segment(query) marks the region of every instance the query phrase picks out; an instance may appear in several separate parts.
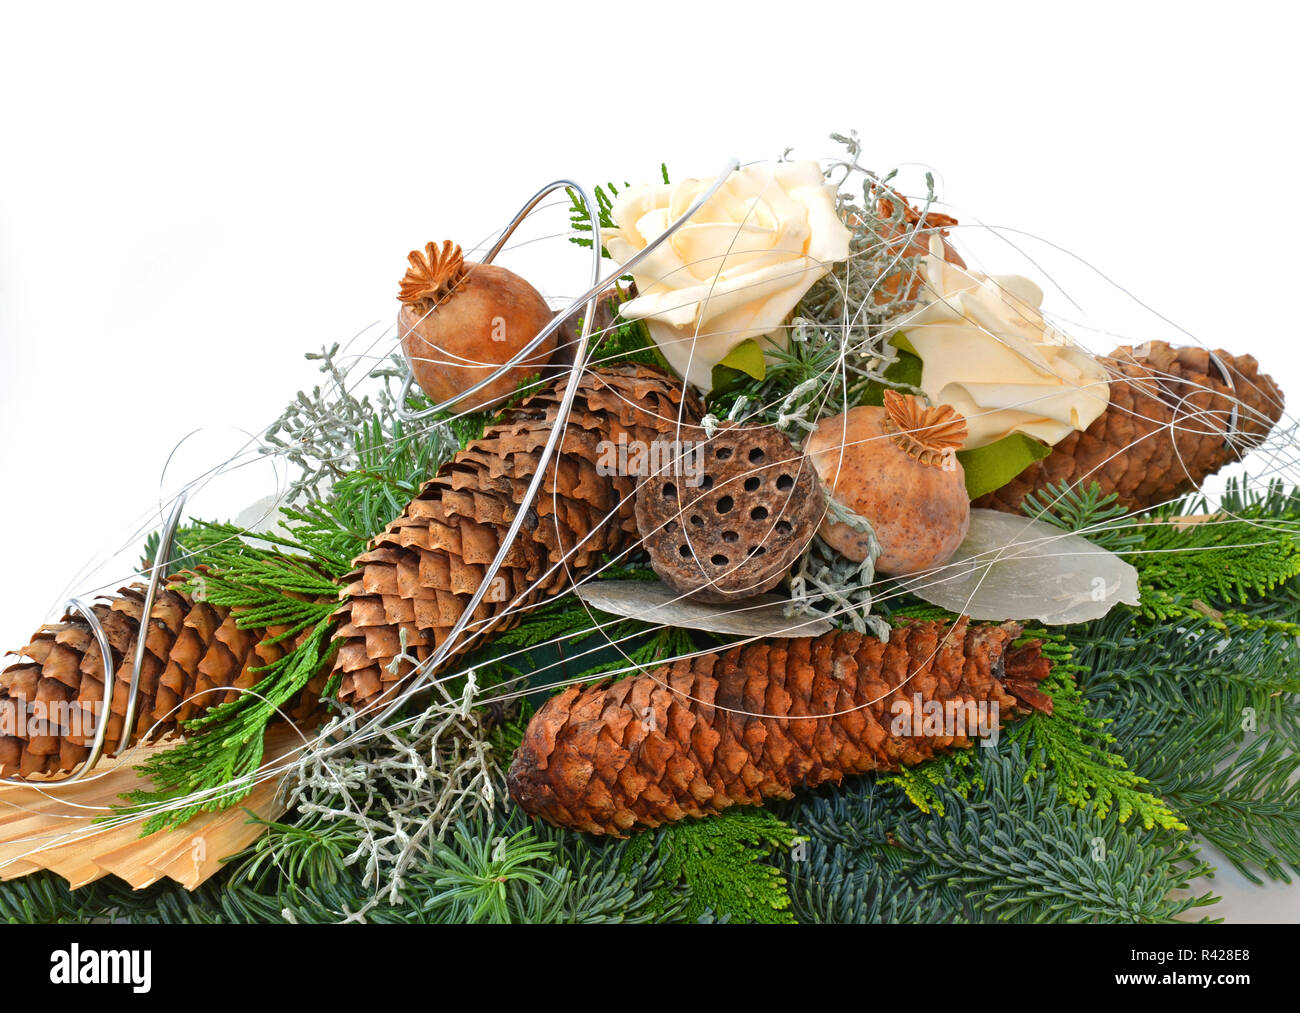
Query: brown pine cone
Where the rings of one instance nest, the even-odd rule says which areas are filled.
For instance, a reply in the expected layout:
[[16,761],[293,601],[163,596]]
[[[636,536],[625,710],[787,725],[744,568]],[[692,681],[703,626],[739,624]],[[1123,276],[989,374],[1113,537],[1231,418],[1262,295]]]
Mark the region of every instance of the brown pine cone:
[[[0,773],[27,776],[70,771],[89,755],[104,697],[103,668],[98,642],[83,618],[71,613],[60,623],[43,626],[28,645],[15,653],[28,658],[0,673]],[[285,630],[247,631],[238,628],[232,611],[196,600],[174,586],[159,591],[153,606],[140,682],[133,742],[148,733],[154,740],[174,731],[178,723],[222,702],[234,699],[264,676],[255,669],[273,663],[289,648],[265,642]],[[121,739],[145,591],[144,585],[131,585],[112,600],[91,605],[111,644],[115,676],[104,753],[113,753]],[[295,717],[304,718],[314,710],[325,681],[319,677],[304,693]]]
[[1031,708],[1050,712],[1051,702],[1036,686],[1051,670],[1037,642],[1011,647],[1020,630],[1013,624],[972,626],[963,618],[952,626],[924,621],[895,630],[887,644],[864,634],[837,631],[820,637],[765,641],[680,661],[647,674],[613,683],[571,687],[548,701],[531,720],[507,777],[511,796],[526,812],[552,823],[597,834],[625,835],[629,830],[714,813],[736,804],[758,804],[854,774],[897,769],[972,743],[970,734],[895,735],[896,704],[912,714],[916,698],[962,708],[970,731],[977,705],[990,704],[989,724]]
[[[567,378],[535,395],[463,451],[432,480],[359,559],[346,589],[336,670],[341,673],[340,698],[358,707],[378,699],[413,669],[410,656],[422,662],[446,639],[495,556],[540,460],[540,452],[557,420]],[[479,644],[484,632],[515,625],[522,611],[566,589],[573,578],[598,565],[603,554],[621,552],[636,536],[634,497],[637,476],[598,466],[602,453],[622,442],[647,446],[655,440],[672,440],[679,424],[695,425],[705,410],[695,394],[683,396],[682,385],[657,368],[630,364],[584,371],[564,435],[518,539],[460,641],[461,649]],[[406,631],[406,654],[393,671],[390,663],[401,654],[401,631]]]
[[[1025,496],[1061,482],[1083,489],[1095,481],[1105,494],[1117,493],[1120,503],[1133,510],[1166,502],[1198,487],[1207,478],[1263,441],[1283,414],[1283,392],[1250,355],[1234,356],[1221,350],[1214,352],[1231,378],[1231,387],[1206,349],[1151,342],[1140,348],[1120,347],[1103,360],[1111,374],[1109,407],[1083,432],[1073,432],[1055,446],[1049,456],[1035,463],[1006,485],[976,500],[973,505],[1017,513]],[[1233,404],[1238,406],[1236,424],[1230,427]]]

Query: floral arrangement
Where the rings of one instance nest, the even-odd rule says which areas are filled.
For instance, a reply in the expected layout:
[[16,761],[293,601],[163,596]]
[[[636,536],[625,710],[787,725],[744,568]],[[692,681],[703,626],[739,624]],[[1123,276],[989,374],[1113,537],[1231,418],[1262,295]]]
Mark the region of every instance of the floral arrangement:
[[[0,768],[13,792],[39,791],[59,837],[0,822],[0,913],[13,919],[615,921],[1171,920],[1212,905],[1200,840],[1252,877],[1283,878],[1300,867],[1295,738],[1300,702],[1300,497],[1288,478],[1294,435],[1279,388],[1249,355],[1154,343],[1090,352],[1053,321],[1033,280],[967,266],[957,219],[861,165],[861,142],[850,134],[840,160],[757,163],[698,178],[572,191],[571,240],[601,260],[603,282],[557,310],[526,280],[485,255],[443,239],[409,255],[389,358],[363,376],[343,368],[338,346],[315,353],[324,378],[265,431],[260,449],[297,469],[272,525],[190,518],[142,548],[142,583],[41,628],[0,676]],[[1238,477],[1212,497],[1204,480],[1250,453],[1269,459],[1266,484]],[[109,796],[77,788],[78,823],[58,800],[96,763],[113,769]],[[177,862],[191,841],[221,841],[220,853]]]

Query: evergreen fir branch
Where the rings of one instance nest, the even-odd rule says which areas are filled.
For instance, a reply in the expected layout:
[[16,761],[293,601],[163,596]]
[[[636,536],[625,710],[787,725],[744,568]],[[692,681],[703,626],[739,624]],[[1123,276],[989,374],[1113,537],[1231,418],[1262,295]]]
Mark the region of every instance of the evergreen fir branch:
[[495,841],[485,839],[462,826],[454,831],[454,844],[433,841],[433,860],[443,867],[434,877],[434,884],[441,889],[425,902],[426,913],[448,908],[455,923],[468,924],[478,923],[505,924],[517,921],[543,922],[552,920],[562,897],[563,880],[549,867],[553,846],[535,840],[531,828]]
[[1257,884],[1264,881],[1254,870],[1259,869],[1268,877],[1290,882],[1292,872],[1300,873],[1300,757],[1290,743],[1261,736],[1243,745],[1238,741],[1224,740],[1206,756],[1153,750],[1145,768],[1196,831],[1197,836],[1218,848],[1241,873]]
[[[572,230],[579,235],[570,236],[570,242],[584,248],[592,248],[594,238],[590,234],[592,230],[588,209],[579,194],[573,188],[565,188],[570,201],[570,225]],[[601,229],[612,229],[617,227],[611,215],[614,199],[620,194],[620,188],[610,181],[604,186],[598,185],[594,188],[593,195],[597,205],[596,209],[598,224]],[[666,186],[669,182],[669,175],[665,163],[661,163],[660,168],[661,179]],[[609,257],[608,253],[602,248],[602,256]],[[626,182],[622,185],[626,189],[632,185]]]
[[941,789],[965,798],[974,790],[983,786],[972,750],[958,750],[914,767],[903,768],[900,772],[879,778],[880,784],[897,786],[922,813],[944,815]]
[[[536,713],[536,708],[527,698],[521,699],[512,716],[494,725],[490,733],[490,740],[495,754],[500,758],[503,765],[508,765],[511,759],[520,746],[532,716]],[[515,671],[514,676],[521,674]]]
[[1244,708],[1250,708],[1259,720],[1259,727],[1273,733],[1297,735],[1282,719],[1285,702],[1300,692],[1300,648],[1293,637],[1279,637],[1267,630],[1250,631],[1227,640],[1204,616],[1189,622],[1150,624],[1138,621],[1131,613],[1115,612],[1073,636],[1078,663],[1085,668],[1084,688],[1089,700],[1114,720],[1112,731],[1132,749],[1143,748],[1148,741],[1173,734],[1204,730],[1208,721],[1217,721],[1220,734],[1236,735]]
[[[262,763],[265,728],[332,658],[335,649],[331,642],[338,605],[337,581],[351,564],[347,557],[308,532],[305,540],[271,534],[258,536],[275,547],[263,549],[244,540],[249,533],[229,525],[202,524],[198,527],[221,535],[220,548],[207,551],[202,570],[183,576],[185,590],[198,599],[233,610],[239,628],[263,632],[266,645],[302,639],[276,661],[256,670],[262,676],[250,690],[184,723],[185,741],[152,757],[139,769],[154,781],[154,789],[132,792],[127,812],[153,812],[145,825],[145,833],[181,824],[203,810],[226,808],[244,798],[253,787],[252,778]],[[177,804],[177,799],[195,795],[190,804]]]
[[1119,554],[1140,547],[1144,541],[1142,533],[1135,530],[1127,509],[1118,503],[1118,493],[1103,494],[1099,483],[1091,482],[1084,488],[1061,482],[1027,494],[1020,508],[1030,518],[1051,524],[1065,531],[1082,535],[1100,547]]
[[[194,521],[179,526],[173,538],[170,556],[163,576],[171,578],[187,570],[192,570],[211,562],[210,553],[242,544],[243,530],[229,524],[216,524],[200,521]],[[161,532],[155,529],[146,537],[143,547],[140,569],[143,574],[152,571],[160,543]]]
[[1142,787],[1149,781],[1130,770],[1124,758],[1110,749],[1118,740],[1104,729],[1111,721],[1089,714],[1081,692],[1069,674],[1055,667],[1052,674],[1038,687],[1053,699],[1053,715],[1033,713],[1010,730],[1010,738],[1025,751],[1030,779],[1049,769],[1062,800],[1081,809],[1089,807],[1100,821],[1113,812],[1121,825],[1136,815],[1144,828],[1160,827],[1171,831],[1188,829],[1168,804]]
[[[501,633],[493,643],[470,655],[464,666],[482,670],[498,662],[502,656],[525,650],[523,658],[510,666],[534,672],[557,670],[560,657],[555,646],[560,643],[579,649],[588,662],[572,674],[565,664],[565,681],[592,681],[615,671],[620,677],[646,671],[677,657],[699,650],[701,644],[715,645],[724,639],[718,635],[644,622],[635,618],[615,616],[588,605],[572,594],[564,594],[527,612],[516,626]],[[657,580],[653,571],[640,565],[626,564],[602,569],[599,579]]]
[[85,918],[85,897],[73,895],[63,880],[47,871],[0,883],[0,921],[11,924],[48,924],[81,923]]
[[1286,783],[1296,772],[1300,747],[1300,648],[1295,640],[1262,629],[1223,637],[1207,619],[1185,624],[1150,624],[1130,616],[1112,614],[1075,639],[1080,658],[1088,667],[1086,694],[1113,722],[1109,729],[1123,744],[1133,767],[1174,807],[1193,834],[1214,842],[1231,862],[1248,875],[1285,876],[1285,867],[1297,868],[1295,800]]
[[614,319],[612,326],[595,342],[591,355],[592,363],[603,367],[626,363],[634,363],[662,368],[669,371],[666,362],[651,337],[646,322],[638,319],[629,320],[618,314]]
[[[565,188],[570,201],[570,228],[579,235],[570,236],[570,242],[584,248],[591,248],[595,238],[591,235],[592,229],[588,209],[578,192],[571,188]],[[597,205],[596,213],[600,229],[612,229],[617,227],[611,215],[613,204],[620,191],[616,184],[610,182],[604,186],[598,185],[594,188],[593,195]],[[609,256],[602,246],[602,256]],[[625,182],[624,188],[632,185]]]
[[924,886],[942,884],[960,894],[974,918],[1040,922],[1118,921],[1164,922],[1211,902],[1210,895],[1178,899],[1194,877],[1210,870],[1183,839],[1158,836],[1164,831],[1129,833],[1118,824],[1060,804],[1053,787],[1025,781],[1027,771],[1006,752],[983,772],[989,788],[979,799],[968,800],[954,794],[947,796],[944,817],[908,817],[893,832],[900,846],[918,855],[918,865],[908,872]]
[[261,819],[248,810],[249,821],[262,824],[267,830],[250,847],[246,861],[242,863],[234,880],[235,884],[256,882],[264,870],[280,877],[287,884],[299,884],[305,882],[335,884],[341,880],[356,842],[354,829],[345,823],[324,819],[318,814],[304,815],[293,824]]
[[1023,749],[1033,778],[1041,770],[1051,767],[1059,795],[1068,803],[1083,808],[1090,806],[1098,819],[1105,819],[1113,810],[1122,824],[1136,813],[1146,830],[1156,826],[1169,830],[1187,830],[1167,804],[1141,787],[1147,780],[1130,770],[1123,756],[1111,750],[1118,738],[1105,730],[1112,720],[1091,714],[1080,685],[1086,670],[1075,660],[1075,648],[1065,635],[1040,628],[1026,630],[1018,644],[1037,639],[1053,671],[1038,687],[1053,699],[1052,715],[1035,712],[1012,728],[1009,737]]
[[971,920],[961,903],[949,901],[942,890],[926,890],[907,881],[901,870],[905,860],[896,848],[883,848],[879,856],[867,861],[856,850],[839,843],[828,843],[815,849],[807,861],[793,864],[789,873],[792,902],[791,911],[799,923],[828,924],[961,924]]
[[793,912],[800,923],[865,924],[898,923],[959,923],[971,921],[964,899],[940,885],[922,884],[909,875],[916,864],[915,856],[899,846],[891,831],[906,815],[910,801],[880,779],[855,778],[843,785],[825,789],[779,807],[779,811],[808,842],[801,862],[792,853],[786,866]]
[[[1183,527],[1163,520],[1141,525],[1142,543],[1140,553],[1130,558],[1139,569],[1142,592],[1142,612],[1151,619],[1169,619],[1199,612],[1217,620],[1222,629],[1229,624],[1249,628],[1253,623],[1242,612],[1230,617],[1208,605],[1246,605],[1253,599],[1261,598],[1300,575],[1300,530],[1288,518],[1275,516],[1266,519],[1208,520]],[[1280,632],[1296,635],[1300,628],[1281,627]]]
[[809,840],[806,864],[793,861],[788,865],[792,908],[801,921],[1033,921],[1038,922],[1169,921],[1214,901],[1210,895],[1185,896],[1192,879],[1210,870],[1184,835],[1105,820],[1062,800],[1048,779],[1033,779],[1020,750],[971,750],[981,783],[964,794],[937,787],[944,813],[919,811],[901,792],[877,779],[863,778],[783,804],[779,813]]
[[[698,648],[692,633],[687,629],[669,626],[657,626],[633,619],[625,619],[608,628],[606,635],[610,642],[620,645],[613,650],[616,656],[590,665],[576,677],[582,681],[594,680],[608,673],[615,673],[620,678],[637,675],[656,668],[678,657],[696,652]],[[628,643],[633,637],[641,640],[629,649]]]
[[[284,656],[259,671],[262,676],[252,690],[185,723],[186,741],[149,759],[141,770],[153,778],[154,790],[133,792],[129,811],[158,810],[146,823],[146,832],[181,824],[199,812],[231,806],[246,796],[262,760],[265,728],[332,660],[337,647],[332,643],[341,582],[372,537],[400,513],[439,466],[447,448],[424,433],[405,429],[399,418],[386,422],[376,414],[352,433],[353,470],[335,480],[329,498],[284,511],[286,531],[253,533],[229,524],[197,522],[190,527],[191,543],[201,547],[202,568],[185,576],[187,591],[215,605],[233,609],[239,628],[264,632],[267,645],[302,639]],[[182,796],[198,795],[194,804],[173,806]],[[469,423],[481,427],[485,418]]]

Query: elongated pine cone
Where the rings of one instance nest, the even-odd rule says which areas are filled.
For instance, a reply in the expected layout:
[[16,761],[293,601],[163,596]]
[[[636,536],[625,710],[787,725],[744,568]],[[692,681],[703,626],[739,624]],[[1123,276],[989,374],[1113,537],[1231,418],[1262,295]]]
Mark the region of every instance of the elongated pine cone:
[[[343,640],[335,666],[342,675],[340,698],[358,707],[379,698],[413,669],[412,656],[422,663],[444,640],[461,615],[499,549],[540,460],[541,451],[557,421],[567,378],[535,395],[457,455],[419,494],[357,560],[337,636]],[[565,432],[520,535],[459,643],[462,647],[477,646],[486,630],[502,630],[518,621],[520,611],[561,592],[608,553],[619,553],[636,538],[634,496],[637,477],[599,466],[603,442],[647,445],[657,440],[672,440],[679,424],[694,425],[703,414],[703,404],[692,394],[683,401],[682,385],[659,369],[629,364],[584,371]]]
[[[26,659],[0,673],[0,773],[26,777],[70,771],[89,755],[104,697],[103,668],[98,642],[83,617],[71,613],[59,623],[43,626],[28,645],[15,653]],[[152,607],[138,697],[133,742],[148,733],[154,740],[173,732],[178,722],[232,699],[265,676],[256,670],[279,659],[292,645],[266,643],[284,628],[253,632],[239,629],[232,611],[200,601],[173,587],[160,590]],[[119,597],[91,605],[110,642],[115,675],[105,745],[106,756],[120,744],[145,592],[141,584],[122,589]],[[292,717],[305,720],[315,709],[325,682],[323,676],[307,686]]]
[[613,683],[571,687],[548,701],[530,722],[507,777],[511,796],[526,812],[552,823],[597,834],[625,835],[629,830],[714,813],[736,804],[756,804],[863,772],[894,770],[921,762],[944,750],[970,746],[972,734],[899,734],[905,715],[907,731],[929,733],[915,707],[933,701],[965,717],[964,731],[975,732],[978,706],[985,703],[988,726],[1031,708],[1050,712],[1051,700],[1036,687],[1051,671],[1037,641],[1014,647],[1018,626],[969,625],[963,618],[952,626],[924,621],[895,630],[888,643],[854,631],[756,643],[680,661],[647,674]]
[[[1264,441],[1283,413],[1283,392],[1250,355],[1234,356],[1219,349],[1214,354],[1223,365],[1221,370],[1206,349],[1151,342],[1139,348],[1121,346],[1103,361],[1111,374],[1109,407],[1083,432],[1071,432],[1043,460],[1036,462],[1005,486],[976,500],[973,505],[1017,513],[1025,496],[1061,482],[1085,488],[1095,480],[1104,494],[1117,493],[1119,503],[1134,510],[1166,502],[1199,487],[1204,480]],[[1231,425],[1233,404],[1237,405],[1236,425]]]

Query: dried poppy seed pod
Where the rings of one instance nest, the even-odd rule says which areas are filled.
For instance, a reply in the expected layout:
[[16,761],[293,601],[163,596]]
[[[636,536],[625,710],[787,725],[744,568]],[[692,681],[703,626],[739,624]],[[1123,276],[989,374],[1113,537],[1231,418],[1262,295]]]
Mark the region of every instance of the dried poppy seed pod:
[[[878,197],[876,204],[880,250],[890,263],[899,265],[889,269],[882,277],[873,299],[880,306],[895,301],[911,301],[917,299],[923,284],[922,277],[916,266],[918,260],[930,253],[930,236],[939,236],[944,261],[964,269],[966,263],[949,242],[949,230],[959,224],[956,218],[934,211],[920,213],[899,195]],[[895,220],[895,197],[902,205],[901,220]]]
[[[886,390],[884,407],[855,407],[845,414],[821,421],[804,448],[837,500],[869,521],[882,548],[875,567],[883,574],[907,574],[940,565],[950,557],[967,535],[971,507],[965,488],[963,469],[954,452],[965,442],[965,420],[948,406],[926,408],[918,398]],[[828,544],[847,557],[859,561],[867,557],[866,537],[842,523],[826,523],[820,532]]]
[[[399,336],[417,384],[435,402],[447,401],[489,376],[497,368],[510,360],[552,320],[553,314],[540,294],[526,280],[502,267],[465,261],[460,247],[448,240],[439,247],[430,242],[423,251],[412,251],[408,258],[410,266],[400,285]],[[476,393],[462,398],[452,406],[457,410],[480,410],[497,406],[509,398],[525,380],[543,370],[556,346],[553,333],[523,362],[515,366]]]

